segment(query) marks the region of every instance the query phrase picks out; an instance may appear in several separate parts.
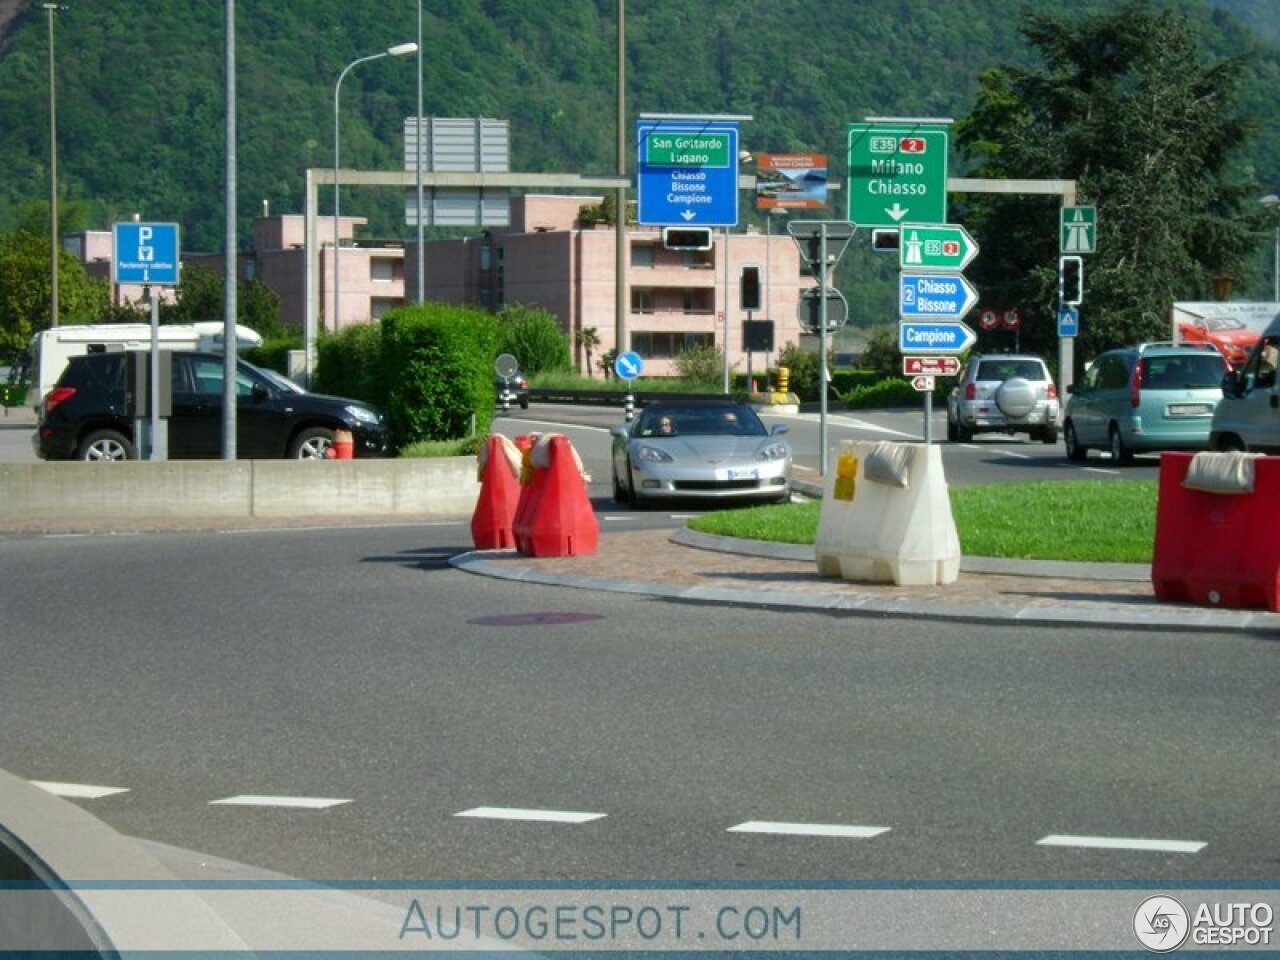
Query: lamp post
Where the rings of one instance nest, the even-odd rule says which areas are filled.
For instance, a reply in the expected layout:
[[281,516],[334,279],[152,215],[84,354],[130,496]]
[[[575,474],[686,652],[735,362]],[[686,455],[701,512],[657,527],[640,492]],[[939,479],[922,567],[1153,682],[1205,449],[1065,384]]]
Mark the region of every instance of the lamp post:
[[57,200],[56,92],[55,70],[54,13],[68,11],[66,4],[48,2],[41,4],[48,14],[50,122],[50,223],[51,231],[50,264],[51,282],[50,327],[58,327],[59,307],[58,264],[59,254]]
[[339,162],[340,155],[339,118],[340,92],[342,81],[351,70],[360,64],[387,57],[397,57],[415,53],[418,49],[418,43],[410,42],[396,45],[376,54],[359,58],[348,64],[339,75],[335,85],[334,98],[334,215],[333,287],[334,291],[333,304],[333,327],[336,332],[339,327],[339,244],[340,203]]
[[[1273,289],[1273,302],[1280,303],[1280,219],[1277,219],[1274,229]],[[1260,202],[1274,213],[1280,215],[1277,209],[1280,205],[1280,197],[1275,194],[1270,194],[1261,198]]]

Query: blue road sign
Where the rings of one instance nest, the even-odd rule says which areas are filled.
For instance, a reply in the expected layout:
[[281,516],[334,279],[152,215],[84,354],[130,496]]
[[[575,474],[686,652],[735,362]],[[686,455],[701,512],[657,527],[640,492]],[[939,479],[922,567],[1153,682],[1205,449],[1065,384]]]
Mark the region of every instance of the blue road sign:
[[739,131],[736,124],[710,121],[649,119],[637,123],[638,170],[637,183],[637,220],[642,225],[669,226],[737,226],[739,213],[738,160]]
[[178,225],[174,223],[143,223],[130,222],[113,224],[113,239],[112,279],[114,283],[174,286],[179,283],[179,254]]
[[616,356],[614,367],[615,372],[622,380],[632,380],[640,376],[643,369],[643,361],[639,354],[629,351]]
[[973,330],[960,321],[932,322],[909,321],[903,320],[899,326],[899,350],[903,353],[924,353],[957,354],[976,343],[977,337]]
[[1058,337],[1076,337],[1079,332],[1079,311],[1070,305],[1059,308],[1058,317]]
[[924,318],[931,319],[959,319],[966,315],[978,301],[978,293],[963,276],[950,274],[924,274],[904,272],[900,274],[900,316],[904,319]]

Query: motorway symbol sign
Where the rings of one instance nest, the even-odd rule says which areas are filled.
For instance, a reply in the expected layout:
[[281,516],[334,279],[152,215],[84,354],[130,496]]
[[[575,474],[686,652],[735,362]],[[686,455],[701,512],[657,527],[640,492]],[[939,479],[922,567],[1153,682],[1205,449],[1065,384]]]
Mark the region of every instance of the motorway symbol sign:
[[628,351],[617,356],[614,363],[615,373],[622,379],[630,381],[635,379],[641,375],[643,368],[643,359],[636,352]]
[[904,223],[900,229],[900,266],[905,269],[938,269],[958,272],[964,269],[979,253],[978,245],[962,226],[947,224],[939,225],[911,223]]
[[1065,306],[1058,311],[1058,336],[1065,338],[1078,336],[1079,330],[1079,312],[1075,307]]
[[179,283],[179,254],[178,225],[174,223],[148,223],[129,222],[113,224],[112,282],[119,284],[133,284],[175,286]]
[[1097,246],[1096,221],[1096,206],[1065,206],[1060,209],[1060,248],[1062,253],[1073,254],[1095,253]]
[[848,128],[848,219],[866,227],[893,227],[905,222],[942,224],[946,222],[948,134],[945,128],[909,122],[850,124]]
[[959,372],[960,364],[959,359],[954,356],[908,356],[903,358],[903,375],[954,376]]
[[739,132],[736,124],[709,121],[648,119],[637,123],[638,170],[637,183],[637,215],[639,224],[663,226],[736,226],[738,222],[738,154]]
[[902,320],[899,326],[899,350],[903,353],[945,353],[958,354],[974,344],[977,338],[975,333],[964,323],[957,321],[935,322],[925,322]]
[[904,319],[921,318],[944,319],[959,319],[965,316],[978,300],[978,293],[963,276],[950,274],[910,273],[900,273],[899,314]]
[[911,381],[913,388],[917,391],[923,392],[932,391],[935,387],[935,381],[934,376],[922,375],[914,377]]

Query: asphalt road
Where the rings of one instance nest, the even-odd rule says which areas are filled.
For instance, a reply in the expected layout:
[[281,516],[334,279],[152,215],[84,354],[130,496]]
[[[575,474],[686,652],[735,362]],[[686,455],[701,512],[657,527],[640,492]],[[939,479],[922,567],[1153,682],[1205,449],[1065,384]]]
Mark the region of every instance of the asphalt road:
[[[1275,879],[1278,869],[1276,642],[1258,637],[999,627],[688,604],[484,579],[448,568],[447,557],[469,546],[466,526],[455,524],[232,533],[68,536],[0,535],[4,627],[0,632],[0,756],[13,773],[34,780],[128,790],[79,803],[124,832],[304,877],[331,880],[619,880],[1176,880]],[[730,832],[747,821],[836,825],[856,835],[821,837]],[[1108,849],[1043,844],[1052,835],[1136,839],[1155,849]],[[481,807],[559,812],[560,823],[458,816]],[[314,799],[314,808],[226,804],[213,801],[260,796]],[[637,522],[605,514],[604,530]]]

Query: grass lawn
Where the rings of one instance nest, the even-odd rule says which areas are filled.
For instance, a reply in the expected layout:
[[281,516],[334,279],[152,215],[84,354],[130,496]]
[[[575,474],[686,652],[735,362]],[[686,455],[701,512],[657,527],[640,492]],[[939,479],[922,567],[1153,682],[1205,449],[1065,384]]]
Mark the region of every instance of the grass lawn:
[[[963,555],[1081,561],[1148,563],[1152,561],[1157,493],[1156,481],[1074,481],[1004,484],[954,489],[950,492],[953,513]],[[717,512],[690,521],[690,528],[705,533],[802,544],[814,543],[822,503],[812,502]]]

